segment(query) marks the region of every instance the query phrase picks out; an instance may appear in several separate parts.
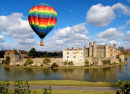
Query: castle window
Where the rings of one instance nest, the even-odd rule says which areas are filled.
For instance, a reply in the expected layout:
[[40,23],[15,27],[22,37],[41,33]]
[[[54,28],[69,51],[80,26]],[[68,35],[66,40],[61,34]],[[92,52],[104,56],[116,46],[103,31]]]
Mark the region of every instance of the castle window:
[[82,54],[82,53],[81,52],[81,54]]
[[82,59],[79,60],[82,61]]
[[66,53],[69,54],[69,52]]
[[76,54],[76,52],[73,52],[73,54]]
[[76,56],[73,56],[73,58],[76,58]]
[[69,58],[69,56],[66,57]]
[[82,59],[82,56],[81,57]]

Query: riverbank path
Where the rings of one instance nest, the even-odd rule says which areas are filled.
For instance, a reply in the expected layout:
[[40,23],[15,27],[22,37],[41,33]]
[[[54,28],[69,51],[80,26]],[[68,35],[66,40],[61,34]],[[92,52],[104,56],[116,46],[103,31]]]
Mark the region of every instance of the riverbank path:
[[[118,87],[98,87],[84,86],[51,86],[52,90],[73,90],[86,91],[106,91],[113,92],[120,91],[120,88]],[[48,86],[44,85],[30,85],[30,89],[39,89],[48,88]],[[11,85],[9,88],[10,89],[14,89],[14,86]]]

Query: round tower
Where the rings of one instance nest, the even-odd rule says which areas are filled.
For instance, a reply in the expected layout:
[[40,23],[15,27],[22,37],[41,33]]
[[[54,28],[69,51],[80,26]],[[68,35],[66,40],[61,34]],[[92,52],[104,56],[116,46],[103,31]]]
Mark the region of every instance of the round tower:
[[119,59],[121,59],[121,62],[124,62],[124,55],[121,51],[119,54]]

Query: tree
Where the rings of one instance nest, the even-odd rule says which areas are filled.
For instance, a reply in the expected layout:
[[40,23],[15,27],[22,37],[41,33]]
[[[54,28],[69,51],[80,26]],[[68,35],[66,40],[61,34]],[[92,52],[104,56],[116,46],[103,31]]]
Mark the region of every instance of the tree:
[[74,65],[73,62],[74,61],[70,61],[69,60],[68,65]]
[[5,61],[4,59],[4,64],[7,65],[10,61],[10,57],[8,56],[7,55]]
[[36,48],[33,48],[29,51],[28,56],[33,56],[34,57],[38,56],[38,54],[35,49]]
[[48,65],[48,63],[52,63],[51,62],[50,58],[46,58],[48,57],[44,58],[43,63],[45,64],[43,65]]
[[48,54],[44,54],[44,57],[49,57],[51,56],[47,53]]
[[87,59],[85,62],[85,65],[89,65],[89,61]]
[[119,62],[121,63],[121,58],[119,58]]
[[62,63],[65,65],[67,65],[67,61],[66,61]]
[[28,65],[33,64],[33,60],[29,58],[28,58],[25,63],[24,65]]

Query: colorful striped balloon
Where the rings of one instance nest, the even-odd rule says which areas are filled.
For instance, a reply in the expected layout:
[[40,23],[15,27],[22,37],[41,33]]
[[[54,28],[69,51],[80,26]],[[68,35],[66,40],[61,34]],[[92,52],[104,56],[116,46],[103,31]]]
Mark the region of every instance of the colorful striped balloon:
[[41,3],[37,5],[30,9],[28,16],[28,20],[30,25],[34,31],[41,39],[42,41],[46,35],[53,29],[57,21],[57,13],[55,9],[49,5],[47,4]]

